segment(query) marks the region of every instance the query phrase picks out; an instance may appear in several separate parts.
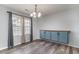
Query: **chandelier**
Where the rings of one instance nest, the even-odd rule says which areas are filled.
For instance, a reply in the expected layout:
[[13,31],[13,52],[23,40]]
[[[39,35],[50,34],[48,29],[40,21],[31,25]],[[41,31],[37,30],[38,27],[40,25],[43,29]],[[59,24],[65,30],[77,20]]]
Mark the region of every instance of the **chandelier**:
[[37,10],[37,4],[35,4],[35,10],[29,15],[34,18],[38,18],[41,17],[42,14],[40,14],[42,13]]

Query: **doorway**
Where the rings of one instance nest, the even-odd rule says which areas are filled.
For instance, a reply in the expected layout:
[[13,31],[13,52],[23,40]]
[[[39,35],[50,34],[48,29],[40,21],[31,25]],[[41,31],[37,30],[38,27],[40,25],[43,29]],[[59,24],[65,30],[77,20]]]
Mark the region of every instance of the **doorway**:
[[13,27],[12,25],[13,29],[13,40],[14,46],[18,45],[19,44],[25,43],[30,41],[31,30],[30,32],[31,28],[31,19],[26,17],[14,14],[12,14],[12,23]]

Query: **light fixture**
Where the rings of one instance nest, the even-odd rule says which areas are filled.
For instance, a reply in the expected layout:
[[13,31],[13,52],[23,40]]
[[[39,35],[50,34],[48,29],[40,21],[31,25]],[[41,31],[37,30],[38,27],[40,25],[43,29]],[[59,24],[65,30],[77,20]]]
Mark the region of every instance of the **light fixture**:
[[35,4],[35,10],[29,15],[34,18],[38,18],[41,17],[42,14],[40,14],[42,13],[37,10],[37,4]]

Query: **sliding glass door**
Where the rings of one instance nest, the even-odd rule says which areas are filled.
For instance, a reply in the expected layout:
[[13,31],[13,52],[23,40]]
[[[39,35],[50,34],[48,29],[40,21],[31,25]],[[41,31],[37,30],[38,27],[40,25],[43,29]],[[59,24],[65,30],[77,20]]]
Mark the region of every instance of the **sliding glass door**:
[[14,46],[16,46],[16,45],[24,43],[30,41],[30,25],[31,27],[30,23],[31,25],[30,18],[25,17],[13,14],[12,13],[12,18],[13,30],[13,34],[14,42]]
[[20,44],[21,43],[22,31],[22,18],[23,17],[19,16],[12,14],[13,27],[13,34],[14,42],[14,46]]
[[24,16],[24,32],[25,38],[25,42],[28,42],[30,40],[31,30],[30,32],[31,28],[31,20],[29,18],[25,18]]

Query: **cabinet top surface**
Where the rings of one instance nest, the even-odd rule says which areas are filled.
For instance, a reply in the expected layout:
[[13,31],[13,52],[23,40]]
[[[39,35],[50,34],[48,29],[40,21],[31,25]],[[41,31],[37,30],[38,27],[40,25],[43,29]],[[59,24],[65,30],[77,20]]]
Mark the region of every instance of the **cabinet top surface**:
[[56,32],[58,31],[61,32],[59,31],[64,32],[70,32],[70,30],[39,30],[42,31],[52,31]]

